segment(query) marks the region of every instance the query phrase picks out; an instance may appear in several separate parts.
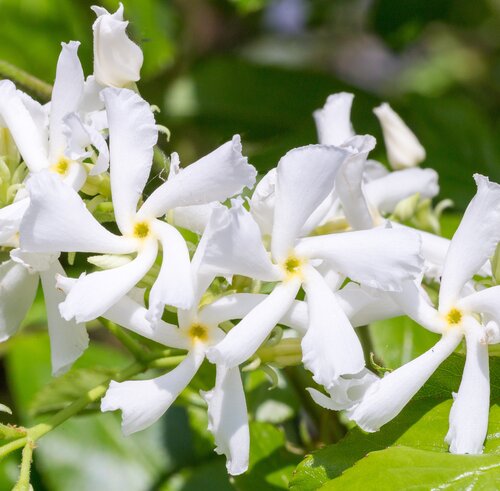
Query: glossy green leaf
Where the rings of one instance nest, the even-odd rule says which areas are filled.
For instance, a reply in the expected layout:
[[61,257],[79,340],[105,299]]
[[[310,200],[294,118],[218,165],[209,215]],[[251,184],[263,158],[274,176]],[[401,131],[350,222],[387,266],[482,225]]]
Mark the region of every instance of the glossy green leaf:
[[[312,491],[337,478],[358,465],[369,453],[402,446],[409,447],[438,456],[445,454],[451,461],[456,457],[448,453],[448,447],[444,440],[448,427],[449,411],[452,403],[451,393],[458,390],[465,360],[459,355],[453,355],[445,361],[415,397],[395,419],[382,427],[379,432],[368,434],[357,428],[352,429],[342,441],[318,451],[305,458],[295,471],[291,486],[292,491]],[[485,445],[485,455],[500,453],[500,407],[494,403],[500,400],[500,361],[496,358],[490,358],[491,380],[491,406],[487,439]],[[369,485],[371,475],[367,474],[365,482],[360,487]],[[417,475],[419,470],[416,466],[414,471]],[[384,484],[378,489],[387,489]]]

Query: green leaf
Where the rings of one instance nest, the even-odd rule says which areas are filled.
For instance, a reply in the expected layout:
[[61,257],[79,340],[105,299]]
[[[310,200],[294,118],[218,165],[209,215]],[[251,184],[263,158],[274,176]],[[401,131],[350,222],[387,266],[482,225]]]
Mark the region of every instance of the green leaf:
[[95,367],[97,368],[76,368],[72,369],[60,377],[52,379],[48,384],[43,386],[37,393],[31,404],[31,411],[34,416],[57,411],[63,408],[80,397],[86,392],[109,379],[114,373],[112,369]]
[[[465,359],[459,355],[452,355],[440,367],[415,397],[395,419],[382,427],[379,432],[368,434],[357,428],[352,429],[344,439],[338,443],[327,447],[305,458],[296,469],[291,485],[292,491],[310,491],[318,489],[324,484],[337,478],[349,469],[354,468],[371,452],[377,452],[388,448],[409,447],[437,456],[444,455],[451,461],[456,457],[448,453],[448,445],[443,441],[448,429],[449,412],[452,403],[451,394],[459,388]],[[500,407],[494,404],[490,411],[489,427],[485,447],[485,455],[500,453]],[[500,361],[496,358],[491,358],[491,402],[500,401]],[[388,489],[384,483],[377,488],[369,488],[369,479],[375,477],[367,473],[367,482],[362,482],[363,489]],[[417,489],[430,489],[429,486]],[[344,487],[344,489],[359,489],[355,488]],[[418,474],[420,468],[413,471]]]
[[[84,415],[68,420],[38,441],[34,457],[34,466],[47,488],[53,491],[65,491],[72,488],[81,491],[92,491],[97,489],[139,491],[153,487],[164,474],[191,460],[192,454],[189,439],[189,427],[183,411],[172,408],[159,422],[143,431],[127,437],[122,434],[119,413]],[[59,403],[76,395],[65,383],[73,376],[63,376],[64,381],[59,383],[51,377],[49,342],[47,333],[39,333],[19,335],[10,341],[6,361],[8,380],[13,397],[16,416],[20,417],[19,424],[30,425],[36,421],[27,410],[35,399],[46,404]],[[75,372],[86,371],[87,375],[96,367],[119,369],[130,362],[123,354],[110,347],[94,342],[89,347],[76,364]],[[46,384],[57,389],[52,400],[48,396],[49,390],[42,389]],[[38,421],[44,421],[46,417],[38,417]]]
[[422,490],[436,489],[459,490],[489,490],[500,489],[500,460],[498,455],[480,455],[476,456],[443,454],[403,446],[389,448],[379,451],[372,452],[337,479],[331,481],[320,487],[322,491],[339,491],[360,489],[369,490],[399,491],[403,489]]
[[250,426],[250,455],[249,470],[244,474],[235,478],[235,485],[238,491],[276,491],[280,489],[288,489],[293,470],[302,457],[288,451],[285,447],[285,437],[283,432],[271,424],[253,422]]
[[413,359],[432,347],[439,339],[439,335],[430,332],[423,328],[406,316],[375,322],[368,327],[374,351],[378,359],[381,360],[384,366],[390,368],[396,368]]

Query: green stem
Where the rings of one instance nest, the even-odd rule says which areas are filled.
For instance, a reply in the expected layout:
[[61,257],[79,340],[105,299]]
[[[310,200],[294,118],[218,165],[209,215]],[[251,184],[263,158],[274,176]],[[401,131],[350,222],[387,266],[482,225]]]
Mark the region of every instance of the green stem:
[[52,86],[23,70],[4,60],[0,60],[0,75],[13,81],[22,86],[46,101],[50,100],[52,92]]
[[[91,389],[79,398],[50,418],[47,422],[41,423],[30,428],[26,429],[26,436],[13,441],[0,447],[0,460],[8,454],[24,446],[30,441],[34,442],[64,422],[84,409],[90,404],[100,399],[106,392],[112,379],[120,382],[126,380],[151,368],[171,368],[179,364],[186,357],[184,355],[162,358],[151,359],[148,361],[137,361],[108,379],[107,381]],[[165,352],[159,352],[160,357]]]
[[104,318],[100,318],[100,320],[105,327],[128,349],[135,359],[141,362],[147,362],[147,356],[142,345],[126,332],[122,329],[116,324]]
[[21,466],[20,475],[18,480],[12,491],[30,491],[30,473],[31,469],[32,457],[34,446],[34,440],[28,439],[23,449]]

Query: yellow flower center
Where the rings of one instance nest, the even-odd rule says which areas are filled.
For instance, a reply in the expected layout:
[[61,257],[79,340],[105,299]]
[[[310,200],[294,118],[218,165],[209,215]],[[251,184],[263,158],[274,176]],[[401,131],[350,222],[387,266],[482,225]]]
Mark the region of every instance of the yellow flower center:
[[455,308],[451,308],[453,309],[450,309],[446,316],[446,320],[449,325],[456,325],[460,323],[462,319],[463,316],[461,311]]
[[133,229],[133,235],[135,238],[142,239],[146,238],[149,235],[150,231],[150,226],[148,222],[146,221],[142,221],[140,222],[136,222]]
[[63,155],[58,161],[58,162],[52,165],[51,168],[52,171],[63,176],[64,176],[68,173],[70,166],[71,161],[65,157]]
[[287,276],[289,277],[293,277],[301,274],[301,270],[303,265],[303,261],[299,258],[292,255],[287,258],[283,264],[283,267]]
[[188,331],[188,334],[192,341],[200,341],[205,342],[208,338],[208,331],[207,327],[201,324],[196,323],[191,325]]

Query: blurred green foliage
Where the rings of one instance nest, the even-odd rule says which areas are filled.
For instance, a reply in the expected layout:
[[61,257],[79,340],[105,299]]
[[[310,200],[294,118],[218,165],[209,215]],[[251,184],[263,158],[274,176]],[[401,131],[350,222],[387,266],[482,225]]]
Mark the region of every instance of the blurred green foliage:
[[[282,155],[292,147],[316,142],[312,111],[322,105],[329,94],[343,89],[356,94],[352,120],[358,133],[375,135],[379,141],[373,157],[386,162],[380,130],[371,109],[387,99],[412,127],[427,150],[427,165],[440,173],[441,197],[455,201],[456,211],[463,211],[474,191],[472,172],[488,174],[493,180],[500,180],[500,4],[495,0],[124,0],[131,37],[142,46],[145,60],[139,89],[146,99],[163,109],[157,118],[173,132],[170,142],[160,141],[166,152],[178,150],[184,165],[194,160],[237,133],[242,135],[245,151],[261,172],[274,167]],[[229,481],[223,459],[215,454],[207,433],[206,411],[200,406],[199,389],[206,389],[212,381],[211,367],[204,368],[178,402],[155,426],[132,437],[122,437],[117,414],[98,415],[91,412],[66,423],[43,439],[35,454],[33,485],[36,490],[285,490],[302,455],[339,425],[336,415],[311,406],[302,389],[312,383],[304,370],[286,370],[273,391],[263,370],[244,375],[252,421],[252,456],[249,474]],[[456,365],[445,394],[421,398],[407,407],[402,416],[380,433],[370,437],[355,430],[342,442],[306,458],[293,479],[293,490],[315,489],[342,471],[351,468],[331,489],[369,486],[359,478],[359,469],[369,476],[390,459],[402,463],[406,459],[431,467],[435,454],[427,455],[429,449],[444,452],[443,436],[452,388],[456,389],[461,360]],[[51,398],[42,389],[50,380],[48,338],[37,329],[46,323],[41,298],[33,307],[23,333],[0,347],[2,383],[0,384],[0,400],[14,409],[15,416],[4,421],[31,424],[35,419],[29,408],[43,412],[72,397],[71,373],[85,373],[85,384],[96,381],[96,371],[127,364],[126,356],[102,329],[93,329],[91,347]],[[86,74],[92,73],[92,2],[67,0],[0,0],[0,58],[52,83],[61,42],[81,40],[79,54]],[[368,327],[376,358],[393,369],[432,346],[434,337],[402,318]],[[18,455],[11,456],[0,465],[0,490],[10,489],[18,474]],[[452,236],[460,214],[445,216],[443,235]],[[454,461],[447,454],[439,454],[453,479],[455,462],[460,470],[466,463]],[[117,9],[118,1],[102,1],[109,10]],[[369,451],[374,451],[362,464],[350,467]]]

